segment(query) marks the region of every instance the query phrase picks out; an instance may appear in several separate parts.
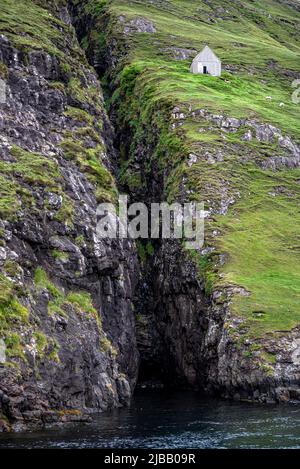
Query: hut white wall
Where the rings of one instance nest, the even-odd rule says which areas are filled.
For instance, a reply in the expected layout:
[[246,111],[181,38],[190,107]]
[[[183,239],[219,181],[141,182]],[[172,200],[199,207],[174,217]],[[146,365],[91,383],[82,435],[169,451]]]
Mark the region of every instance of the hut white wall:
[[207,61],[194,61],[191,66],[191,72],[195,74],[203,74],[204,66],[206,66],[208,74],[212,75],[213,76],[221,76],[221,63],[216,61],[215,62]]
[[[207,70],[210,75],[215,76],[221,76],[221,63],[217,62],[207,62],[202,64],[204,65],[202,66],[207,66]],[[203,72],[203,67],[202,70]]]
[[202,74],[203,72],[203,64],[200,62],[198,62],[197,67],[197,73],[198,73]]

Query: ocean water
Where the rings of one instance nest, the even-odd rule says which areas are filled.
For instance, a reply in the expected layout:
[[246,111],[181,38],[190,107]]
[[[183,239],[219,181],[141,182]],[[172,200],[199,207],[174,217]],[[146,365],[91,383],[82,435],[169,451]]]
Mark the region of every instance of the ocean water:
[[97,415],[91,424],[77,424],[64,428],[14,434],[0,434],[0,448],[113,448],[177,449],[186,448],[190,449],[219,448],[300,448],[300,405],[256,405],[204,398],[195,393],[141,390],[137,392],[130,408],[116,410]]

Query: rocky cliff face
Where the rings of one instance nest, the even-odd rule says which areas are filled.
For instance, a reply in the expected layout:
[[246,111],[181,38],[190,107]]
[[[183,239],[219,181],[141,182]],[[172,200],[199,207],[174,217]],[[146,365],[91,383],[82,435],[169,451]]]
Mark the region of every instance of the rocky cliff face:
[[[16,35],[13,27],[15,2],[5,2],[4,13],[8,22],[2,26],[0,41],[1,72],[6,84],[6,102],[0,107],[1,137],[0,268],[0,323],[1,345],[0,382],[0,421],[4,429],[21,429],[23,425],[85,419],[91,410],[101,410],[128,403],[136,381],[138,358],[134,328],[132,301],[138,274],[137,258],[132,242],[111,242],[99,240],[96,234],[96,210],[98,202],[112,200],[117,194],[114,179],[116,154],[112,144],[113,132],[104,109],[102,93],[97,77],[80,50],[66,7],[48,1],[46,10],[34,2],[27,2],[28,10],[16,15]],[[32,50],[30,42],[41,40],[39,50]]]
[[[226,0],[217,11],[213,2],[186,2],[184,11],[176,2],[133,2],[26,0],[26,8],[20,12],[12,0],[4,0],[0,42],[0,72],[6,100],[0,106],[0,420],[2,430],[18,430],[25,426],[87,419],[91,412],[128,404],[140,372],[140,381],[174,387],[190,387],[230,398],[264,402],[276,402],[299,399],[299,321],[297,301],[298,270],[297,235],[287,216],[294,213],[296,225],[299,197],[299,145],[294,109],[282,101],[266,110],[265,100],[270,92],[283,101],[288,93],[281,78],[296,77],[294,50],[288,51],[289,69],[283,68],[282,47],[263,50],[255,67],[244,61],[246,47],[250,58],[252,45],[232,35],[223,78],[211,82],[209,77],[192,77],[188,72],[188,60],[203,42],[202,29],[209,35],[208,23],[218,29],[211,39],[224,55],[222,25],[239,20],[239,14],[283,42],[290,31],[282,19],[292,14],[276,1],[275,20],[266,20],[263,8],[253,11],[250,3],[233,9]],[[98,239],[96,231],[98,202],[116,202],[119,187],[129,194],[131,200],[146,203],[204,201],[206,213],[206,244],[189,253],[179,240],[111,241]],[[182,37],[167,26],[175,20],[180,31],[195,33]],[[108,117],[97,72],[102,81],[109,111]],[[286,106],[290,120],[280,116]],[[269,61],[269,54],[278,54],[277,61]]]
[[[199,91],[202,82],[187,76],[188,64],[174,65],[172,60],[185,60],[188,56],[185,34],[173,36],[166,25],[171,10],[179,22],[184,18],[191,29],[198,23],[201,7],[196,10],[193,2],[186,2],[184,10],[170,2],[146,2],[145,9],[133,1],[128,7],[118,0],[95,9],[92,0],[87,7],[72,1],[79,36],[87,46],[87,55],[109,86],[107,92],[110,97],[110,116],[118,131],[116,140],[124,160],[120,174],[120,179],[134,201],[146,202],[204,200],[206,208],[206,243],[197,252],[187,253],[178,241],[159,241],[140,243],[138,249],[142,266],[142,274],[135,301],[137,317],[137,338],[141,356],[140,378],[151,383],[163,382],[167,386],[193,387],[230,398],[264,402],[277,402],[299,399],[299,380],[297,311],[293,312],[292,323],[285,318],[284,304],[285,288],[279,279],[276,286],[269,284],[268,299],[260,293],[267,278],[280,278],[282,266],[274,254],[273,237],[268,240],[270,253],[263,251],[265,240],[259,230],[272,232],[272,217],[291,210],[291,199],[298,200],[297,172],[285,172],[299,167],[299,150],[297,134],[291,126],[291,134],[271,123],[275,116],[265,116],[257,104],[254,112],[244,109],[242,86],[250,86],[235,81],[234,74],[255,75],[252,99],[256,100],[255,82],[266,83],[261,70],[228,61],[223,67],[231,73],[225,74],[220,84],[203,79],[206,94],[212,88],[212,101]],[[242,262],[249,263],[247,248],[261,261],[264,272],[260,280],[252,280],[260,270],[260,265],[252,265],[250,288],[244,278],[234,280],[229,268],[243,270]],[[235,19],[241,14],[245,20],[253,19],[253,11],[232,10],[220,8],[220,14],[208,18],[213,23]],[[238,109],[220,113],[220,94],[233,95],[235,85],[239,91]],[[283,69],[276,63],[275,68],[278,76],[295,77],[295,71]],[[242,213],[244,201],[251,227],[244,221],[234,228]],[[244,244],[239,244],[239,232],[252,233]],[[255,24],[263,24],[263,10],[256,10]],[[237,268],[228,266],[230,257],[242,259]],[[284,205],[279,208],[276,196],[284,193],[287,197],[280,200]],[[226,244],[226,232],[233,234],[230,243]],[[206,108],[198,108],[201,101],[208,100]],[[259,215],[253,218],[252,207],[257,207]],[[268,51],[260,51],[268,64]],[[286,251],[281,238],[277,248]],[[253,231],[260,234],[252,244]],[[264,99],[273,101],[266,90]],[[259,213],[261,205],[269,212]],[[280,102],[276,104],[283,109],[287,104]],[[268,272],[271,257],[273,272]],[[267,25],[273,38],[273,26]],[[282,302],[281,310],[273,304]],[[231,246],[236,244],[239,250],[235,252]],[[278,89],[283,85],[274,81]],[[222,36],[222,25],[217,32]],[[215,12],[213,2],[209,9]],[[287,237],[295,239],[290,231]],[[188,8],[191,16],[185,16]]]

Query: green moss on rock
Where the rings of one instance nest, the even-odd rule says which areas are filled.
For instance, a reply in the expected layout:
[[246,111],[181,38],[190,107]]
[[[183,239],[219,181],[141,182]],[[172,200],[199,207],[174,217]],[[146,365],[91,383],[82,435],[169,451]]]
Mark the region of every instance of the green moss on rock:
[[29,310],[21,304],[18,298],[18,292],[15,284],[8,279],[2,274],[0,274],[0,337],[4,338],[7,349],[6,352],[7,357],[25,359],[24,349],[24,345],[21,338],[19,330],[22,326],[27,326],[29,319]]
[[16,182],[0,174],[0,216],[5,219],[11,220],[15,218],[18,211],[21,207],[21,203],[17,195],[18,190],[20,187]]
[[40,358],[43,358],[48,347],[48,340],[46,335],[41,331],[37,331],[33,333],[33,337],[34,337],[37,350],[39,359]]
[[69,254],[65,252],[61,251],[57,249],[54,249],[51,254],[54,258],[55,259],[62,262],[67,262],[69,259]]
[[5,161],[0,161],[0,170],[2,174],[12,175],[16,178],[20,178],[25,182],[32,185],[42,185],[51,188],[57,186],[57,182],[61,176],[57,163],[42,155],[37,153],[27,151],[15,145],[11,149],[10,153],[14,160],[13,162],[9,163]]
[[0,78],[5,80],[7,79],[9,74],[8,67],[2,62],[0,62]]
[[103,145],[98,144],[95,148],[85,148],[83,141],[72,139],[66,139],[61,144],[65,157],[69,159],[75,160],[81,170],[86,174],[88,179],[96,186],[96,197],[98,202],[107,201],[114,201],[117,195],[117,191],[114,179],[109,171],[102,162],[104,149]]

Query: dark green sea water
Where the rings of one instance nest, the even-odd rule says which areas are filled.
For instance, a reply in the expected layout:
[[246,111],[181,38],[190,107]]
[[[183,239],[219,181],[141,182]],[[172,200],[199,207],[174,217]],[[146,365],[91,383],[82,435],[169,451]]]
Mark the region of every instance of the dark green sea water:
[[54,429],[32,433],[21,433],[12,435],[4,434],[0,435],[0,448],[145,448],[149,449],[178,448],[200,449],[205,448],[300,448],[300,406],[295,405],[273,406],[254,405],[202,398],[198,394],[186,392],[174,393],[163,391],[139,391],[136,395],[130,408],[117,410],[97,416],[91,424],[76,424],[71,427],[62,429]]

